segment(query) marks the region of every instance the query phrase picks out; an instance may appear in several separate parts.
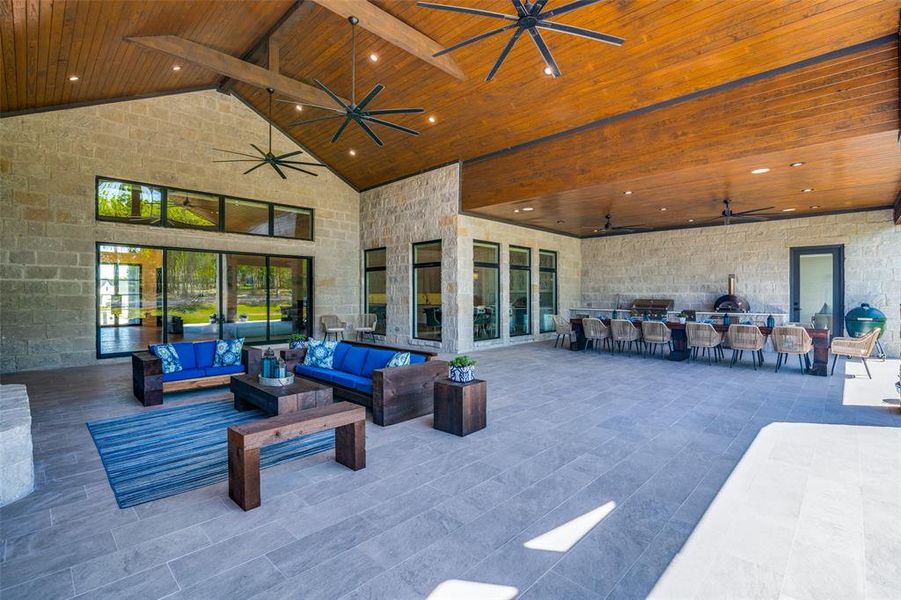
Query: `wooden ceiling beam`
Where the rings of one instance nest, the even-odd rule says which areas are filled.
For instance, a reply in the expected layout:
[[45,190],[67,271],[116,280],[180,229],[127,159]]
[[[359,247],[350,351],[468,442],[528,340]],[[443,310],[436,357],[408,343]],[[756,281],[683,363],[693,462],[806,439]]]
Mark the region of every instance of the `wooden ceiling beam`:
[[326,93],[315,87],[202,45],[174,35],[127,37],[128,41],[145,48],[165,53],[229,77],[260,88],[269,88],[300,102],[323,105],[330,105],[334,103]]
[[361,27],[405,51],[462,81],[468,80],[465,74],[451,56],[436,57],[432,56],[445,48],[440,44],[397,18],[365,0],[307,0],[317,4],[328,10],[345,18],[356,16]]

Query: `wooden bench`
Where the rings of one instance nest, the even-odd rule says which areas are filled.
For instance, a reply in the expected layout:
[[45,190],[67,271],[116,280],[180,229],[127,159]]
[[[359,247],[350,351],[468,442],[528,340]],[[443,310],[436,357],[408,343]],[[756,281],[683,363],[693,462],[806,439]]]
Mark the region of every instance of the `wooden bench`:
[[332,404],[285,414],[228,428],[228,455],[229,495],[243,510],[247,511],[260,506],[260,451],[263,447],[327,429],[335,429],[335,461],[355,471],[365,468],[365,426],[366,412],[365,408],[349,402],[340,402]]

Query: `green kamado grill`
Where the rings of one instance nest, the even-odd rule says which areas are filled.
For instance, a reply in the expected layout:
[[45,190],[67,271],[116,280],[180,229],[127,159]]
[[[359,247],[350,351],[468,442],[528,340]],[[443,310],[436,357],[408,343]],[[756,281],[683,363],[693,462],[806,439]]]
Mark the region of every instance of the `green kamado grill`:
[[[863,302],[860,306],[849,311],[845,317],[845,327],[850,337],[862,337],[877,327],[880,328],[879,339],[885,332],[887,319],[885,313]],[[877,339],[877,351],[880,358],[884,358],[885,354],[881,344]]]

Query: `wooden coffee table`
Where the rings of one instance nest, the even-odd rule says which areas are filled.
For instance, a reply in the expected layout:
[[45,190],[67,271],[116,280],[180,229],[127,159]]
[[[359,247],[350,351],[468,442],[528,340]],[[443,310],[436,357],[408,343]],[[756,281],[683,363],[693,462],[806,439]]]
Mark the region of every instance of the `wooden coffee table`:
[[332,388],[300,377],[295,377],[294,383],[284,386],[262,386],[255,375],[240,374],[230,378],[230,389],[234,396],[234,406],[236,410],[243,411],[258,408],[273,416],[326,405],[333,404]]

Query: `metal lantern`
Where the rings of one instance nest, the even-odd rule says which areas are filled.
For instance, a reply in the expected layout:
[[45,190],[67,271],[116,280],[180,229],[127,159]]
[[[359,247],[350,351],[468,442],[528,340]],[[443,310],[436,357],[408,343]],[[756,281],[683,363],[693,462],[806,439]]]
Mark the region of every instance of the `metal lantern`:
[[264,353],[261,360],[261,375],[265,378],[274,378],[278,377],[277,373],[278,361],[275,356],[275,353],[270,346]]

